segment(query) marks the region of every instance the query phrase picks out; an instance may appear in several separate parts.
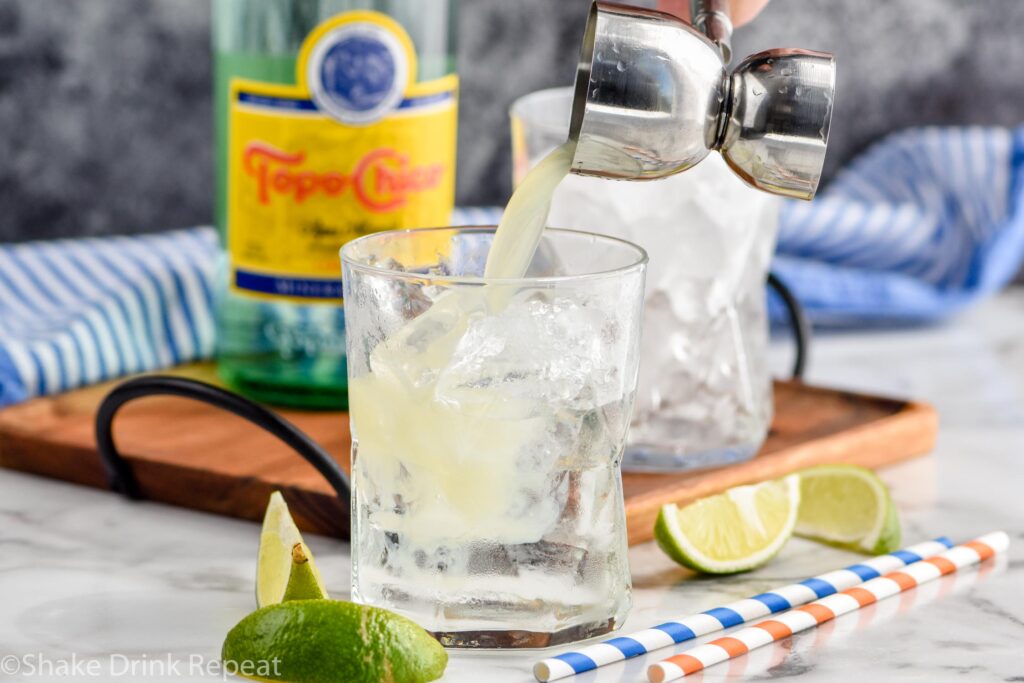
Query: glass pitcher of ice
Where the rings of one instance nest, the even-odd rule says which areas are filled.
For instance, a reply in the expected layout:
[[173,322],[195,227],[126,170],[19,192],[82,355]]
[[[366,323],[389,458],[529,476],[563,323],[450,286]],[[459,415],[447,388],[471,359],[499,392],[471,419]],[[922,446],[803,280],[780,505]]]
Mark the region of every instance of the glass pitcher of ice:
[[[600,226],[603,232],[641,244],[651,255],[645,297],[639,383],[624,462],[626,469],[675,470],[719,466],[752,458],[765,438],[772,416],[772,386],[767,363],[767,326],[765,282],[777,232],[778,198],[745,185],[727,167],[722,157],[714,154],[686,172],[651,182],[615,182],[571,174],[556,191],[548,221],[551,226],[574,228]],[[513,103],[511,114],[514,177],[519,180],[533,164],[566,138],[573,96],[571,87],[534,92]]]

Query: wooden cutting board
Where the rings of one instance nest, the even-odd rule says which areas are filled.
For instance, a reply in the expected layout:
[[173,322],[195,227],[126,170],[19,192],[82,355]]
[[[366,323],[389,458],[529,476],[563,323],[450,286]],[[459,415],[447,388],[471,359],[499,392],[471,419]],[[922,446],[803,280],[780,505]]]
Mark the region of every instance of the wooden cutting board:
[[[282,490],[300,527],[308,531],[346,537],[349,517],[321,475],[284,445],[242,419],[200,403],[172,397],[152,397],[127,404],[118,414],[113,432],[120,451],[132,465],[143,495],[148,499],[245,519],[260,520],[270,491]],[[874,468],[926,453],[932,449],[939,425],[933,408],[925,404],[858,394],[780,381],[775,386],[775,418],[767,441],[756,459],[726,468],[681,474],[624,474],[624,489],[630,544],[650,540],[659,507],[666,502],[686,503],[736,485],[774,478],[811,465],[839,462],[854,463]],[[0,411],[0,466],[101,488],[108,486],[95,447],[93,419],[98,405],[113,383],[28,402]],[[350,435],[346,413],[320,413],[283,410],[282,414],[317,441],[348,470]],[[173,373],[215,382],[211,366],[182,367]]]

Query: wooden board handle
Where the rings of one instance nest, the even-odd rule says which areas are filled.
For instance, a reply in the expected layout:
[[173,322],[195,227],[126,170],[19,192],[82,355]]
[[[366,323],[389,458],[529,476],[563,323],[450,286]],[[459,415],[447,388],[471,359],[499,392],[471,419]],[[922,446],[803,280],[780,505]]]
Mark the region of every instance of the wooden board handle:
[[168,395],[195,400],[232,413],[275,436],[315,467],[336,492],[343,507],[348,509],[351,489],[348,477],[329,454],[293,424],[271,410],[239,395],[208,383],[182,377],[166,375],[148,375],[121,382],[106,395],[98,407],[95,424],[97,448],[112,490],[122,493],[133,499],[142,499],[142,495],[128,461],[119,454],[113,439],[113,421],[119,409],[128,402],[149,396]]

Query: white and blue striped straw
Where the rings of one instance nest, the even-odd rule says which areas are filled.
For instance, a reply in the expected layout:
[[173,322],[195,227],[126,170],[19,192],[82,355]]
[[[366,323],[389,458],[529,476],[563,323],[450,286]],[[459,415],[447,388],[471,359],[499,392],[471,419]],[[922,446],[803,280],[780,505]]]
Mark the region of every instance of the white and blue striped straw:
[[543,683],[590,671],[605,665],[643,655],[651,651],[688,641],[704,635],[823,598],[948,550],[954,545],[947,537],[922,543],[771,591],[628,635],[614,638],[574,651],[561,654],[536,663],[533,670],[535,677]]

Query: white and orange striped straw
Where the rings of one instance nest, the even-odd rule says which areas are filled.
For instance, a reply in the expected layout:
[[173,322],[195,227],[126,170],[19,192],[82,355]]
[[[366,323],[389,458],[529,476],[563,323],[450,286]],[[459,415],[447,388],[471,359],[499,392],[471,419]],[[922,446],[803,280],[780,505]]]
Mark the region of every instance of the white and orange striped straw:
[[870,580],[860,585],[828,596],[803,606],[795,608],[754,625],[651,665],[646,672],[650,683],[662,683],[682,678],[713,665],[744,654],[754,649],[788,637],[797,632],[811,628],[845,614],[985,560],[1006,550],[1010,540],[1005,532],[997,531],[960,545],[938,555],[908,565],[904,568]]

